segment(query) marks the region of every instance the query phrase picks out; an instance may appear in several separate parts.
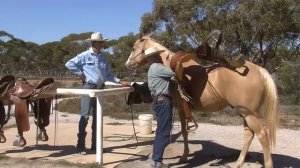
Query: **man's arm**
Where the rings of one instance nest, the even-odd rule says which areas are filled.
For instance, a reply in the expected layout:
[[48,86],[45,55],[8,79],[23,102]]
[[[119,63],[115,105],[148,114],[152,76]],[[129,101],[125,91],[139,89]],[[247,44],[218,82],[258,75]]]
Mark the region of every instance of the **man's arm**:
[[81,62],[81,57],[79,56],[77,56],[73,58],[68,61],[65,65],[66,68],[73,74],[80,76],[84,75],[83,74],[82,70],[80,69],[80,65],[82,61]]
[[158,64],[157,67],[154,68],[155,72],[156,71],[155,73],[162,77],[172,77],[176,74],[172,71],[172,69],[168,67],[161,64]]

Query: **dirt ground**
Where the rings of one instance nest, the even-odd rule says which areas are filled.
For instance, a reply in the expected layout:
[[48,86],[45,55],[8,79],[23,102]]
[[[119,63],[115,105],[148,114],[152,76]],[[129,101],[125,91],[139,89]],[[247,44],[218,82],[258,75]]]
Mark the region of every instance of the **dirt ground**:
[[[199,127],[196,132],[189,134],[189,144],[190,150],[189,161],[184,164],[178,164],[178,161],[183,149],[182,140],[179,131],[179,123],[175,122],[173,137],[174,142],[167,147],[163,162],[169,163],[173,167],[177,168],[178,167],[186,168],[195,167],[229,167],[233,166],[234,162],[238,157],[239,151],[242,147],[243,143],[243,126],[226,126],[204,123],[199,123]],[[298,125],[297,129],[292,129],[280,128],[277,133],[277,146],[272,152],[272,156],[275,168],[295,168],[300,167],[300,140],[299,117],[291,118],[286,117],[281,119],[281,120],[285,119],[287,123],[291,123],[291,125]],[[87,168],[100,167],[96,164],[76,164],[65,161],[51,161],[41,158],[37,158],[25,159],[21,157],[19,158],[10,158],[3,154],[3,151],[0,151],[0,168],[51,168],[65,167],[72,168]],[[258,168],[263,167],[262,149],[256,137],[255,137],[250,147],[248,156],[242,168]],[[129,167],[134,168],[145,168],[150,166],[148,160],[151,155],[152,147],[148,147],[136,155],[117,166],[119,168],[125,168]],[[111,122],[121,122],[118,120],[114,120]],[[73,135],[77,133],[71,132],[69,133]],[[299,112],[296,113],[299,116]],[[70,136],[66,134],[65,136]]]
[[[218,168],[224,168],[233,167],[235,162],[239,155],[240,149],[242,148],[243,128],[239,126],[224,126],[209,124],[200,124],[199,128],[196,132],[189,135],[189,142],[190,154],[188,157],[189,161],[183,164],[179,164],[178,161],[183,151],[182,137],[176,134],[174,136],[179,136],[175,143],[171,143],[166,150],[164,157],[164,162],[169,164],[173,168],[189,168],[193,167],[202,168],[209,168],[213,167]],[[278,132],[276,148],[272,152],[273,163],[275,168],[298,168],[300,165],[300,142],[299,144],[300,131],[281,129]],[[255,137],[251,145],[245,162],[242,168],[259,168],[263,167],[263,162],[262,149],[256,137]],[[129,167],[134,168],[146,167],[150,164],[142,157],[131,158],[131,161],[126,163],[121,164],[118,168],[125,168]],[[152,151],[150,147],[147,154],[146,149],[140,154],[147,158],[148,154]]]
[[[164,161],[175,168],[184,167],[229,167],[233,166],[234,162],[237,158],[240,150],[242,148],[243,130],[243,126],[223,126],[211,124],[206,124],[200,123],[197,131],[189,135],[189,145],[190,149],[189,162],[182,164],[178,164],[179,158],[183,151],[182,138],[180,135],[180,131],[179,122],[175,122],[173,132],[173,143],[169,145],[165,152]],[[300,130],[279,129],[277,133],[277,146],[272,152],[272,157],[274,162],[274,166],[280,168],[297,168],[300,164],[300,145],[299,140],[300,134]],[[76,164],[65,161],[50,161],[41,157],[34,157],[29,159],[19,158],[7,158],[0,150],[0,167],[7,168],[13,167],[16,168],[56,168],[60,167],[85,168],[99,167],[97,164]],[[119,168],[125,168],[130,167],[132,168],[149,167],[149,157],[151,157],[152,146],[147,147],[139,153],[126,160],[117,166]],[[243,167],[246,168],[261,168],[263,164],[262,149],[256,137],[255,137],[250,147],[247,159]],[[113,120],[109,123],[118,123],[127,122],[129,121]],[[70,132],[70,135],[64,135],[67,136],[73,136],[75,132]]]

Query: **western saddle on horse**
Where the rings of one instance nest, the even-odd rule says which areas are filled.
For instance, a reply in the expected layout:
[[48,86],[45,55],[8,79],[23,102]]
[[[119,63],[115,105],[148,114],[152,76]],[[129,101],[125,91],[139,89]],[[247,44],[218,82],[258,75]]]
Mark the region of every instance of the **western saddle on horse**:
[[[9,85],[10,87],[7,86],[5,90],[5,99],[7,99],[15,104],[15,115],[18,132],[18,134],[13,144],[15,146],[22,146],[26,145],[26,141],[23,136],[23,132],[30,130],[29,117],[29,103],[31,106],[31,110],[33,111],[35,118],[34,120],[36,125],[38,126],[40,132],[37,136],[37,140],[48,141],[48,136],[45,127],[49,125],[49,120],[52,98],[53,97],[42,97],[41,94],[52,87],[54,83],[54,78],[47,78],[43,80],[36,86],[31,86],[25,78],[19,77],[15,80],[15,78],[10,75],[9,77],[11,83]],[[5,108],[1,108],[1,121],[5,118],[5,112],[2,111]],[[8,77],[4,76],[0,81],[1,89],[3,84],[1,84],[2,80],[7,82]],[[5,139],[0,142],[5,142],[6,139],[2,131],[1,139]],[[9,120],[7,116],[5,120]],[[4,125],[1,122],[1,127]],[[9,107],[10,110],[10,104]]]
[[[171,59],[170,63],[170,67],[175,73],[175,83],[177,83],[177,89],[180,96],[184,113],[186,124],[185,128],[190,132],[195,130],[198,126],[192,114],[191,109],[194,105],[192,98],[186,91],[188,89],[184,82],[184,77],[185,77],[183,64],[190,60],[194,60],[197,62],[204,59],[215,63],[211,66],[203,66],[202,64],[198,64],[207,70],[205,71],[208,72],[218,67],[225,67],[229,69],[237,71],[237,69],[243,66],[245,61],[241,59],[242,54],[238,55],[234,60],[228,60],[224,57],[223,48],[221,44],[222,38],[222,33],[218,30],[214,30],[209,34],[207,39],[199,45],[194,53],[188,53],[181,51],[177,52]],[[138,104],[143,102],[146,103],[151,103],[152,101],[150,92],[148,87],[146,83],[142,85],[135,83],[134,85],[135,91],[130,93],[128,97],[127,104]],[[193,120],[194,125],[190,126],[187,124]]]
[[203,59],[216,63],[211,66],[203,66],[206,70],[208,72],[215,68],[220,66],[225,67],[229,69],[236,70],[234,69],[239,68],[246,62],[240,58],[243,55],[240,55],[233,60],[228,60],[223,56],[221,44],[222,37],[222,33],[218,30],[214,30],[208,35],[208,39],[204,42],[199,45],[195,53],[188,53],[180,51],[176,53],[174,57],[172,57],[170,64],[171,69],[175,72],[176,76],[176,81],[178,85],[177,89],[182,100],[183,109],[185,117],[186,123],[186,128],[188,131],[188,122],[193,121],[194,123],[194,129],[189,131],[196,130],[198,126],[192,115],[191,108],[193,108],[193,103],[192,99],[186,91],[186,87],[183,80],[184,76],[184,69],[183,64],[190,60],[195,60],[195,61]]

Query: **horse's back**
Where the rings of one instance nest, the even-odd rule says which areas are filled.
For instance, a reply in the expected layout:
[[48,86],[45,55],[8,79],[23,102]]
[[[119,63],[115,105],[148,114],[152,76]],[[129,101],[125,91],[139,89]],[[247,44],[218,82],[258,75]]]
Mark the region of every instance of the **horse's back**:
[[236,69],[220,68],[213,72],[209,73],[209,80],[216,89],[222,98],[226,100],[230,105],[235,107],[238,106],[245,106],[253,110],[257,110],[261,103],[263,96],[264,86],[259,69],[260,67],[252,63],[247,61],[244,66]]
[[256,110],[261,103],[263,95],[263,82],[259,70],[260,67],[250,62],[246,61],[244,66],[236,69],[231,69],[221,66],[217,66],[208,73],[205,68],[195,61],[191,60],[184,64],[185,81],[187,88],[188,92],[194,100],[197,109],[204,111],[216,111],[221,109],[229,105],[236,107],[237,106],[245,106],[252,110]]

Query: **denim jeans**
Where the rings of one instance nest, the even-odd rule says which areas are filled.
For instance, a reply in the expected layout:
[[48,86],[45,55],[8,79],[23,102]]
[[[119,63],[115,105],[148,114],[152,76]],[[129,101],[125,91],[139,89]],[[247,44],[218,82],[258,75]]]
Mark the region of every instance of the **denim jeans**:
[[[81,148],[85,148],[86,127],[87,126],[90,114],[91,112],[92,114],[92,127],[91,125],[92,131],[92,146],[94,145],[95,147],[96,143],[96,101],[96,97],[82,96],[81,101],[81,106],[80,113],[81,117],[80,118],[79,125],[78,140],[77,147]],[[94,87],[90,85],[86,84],[84,84],[82,88],[85,89],[94,89]]]
[[172,106],[173,108],[172,101],[168,98],[163,100],[156,100],[155,98],[152,106],[154,111],[155,111],[156,116],[157,124],[156,134],[153,147],[153,151],[152,160],[157,162],[161,162],[166,147],[169,143],[170,139],[170,134],[172,127]]

